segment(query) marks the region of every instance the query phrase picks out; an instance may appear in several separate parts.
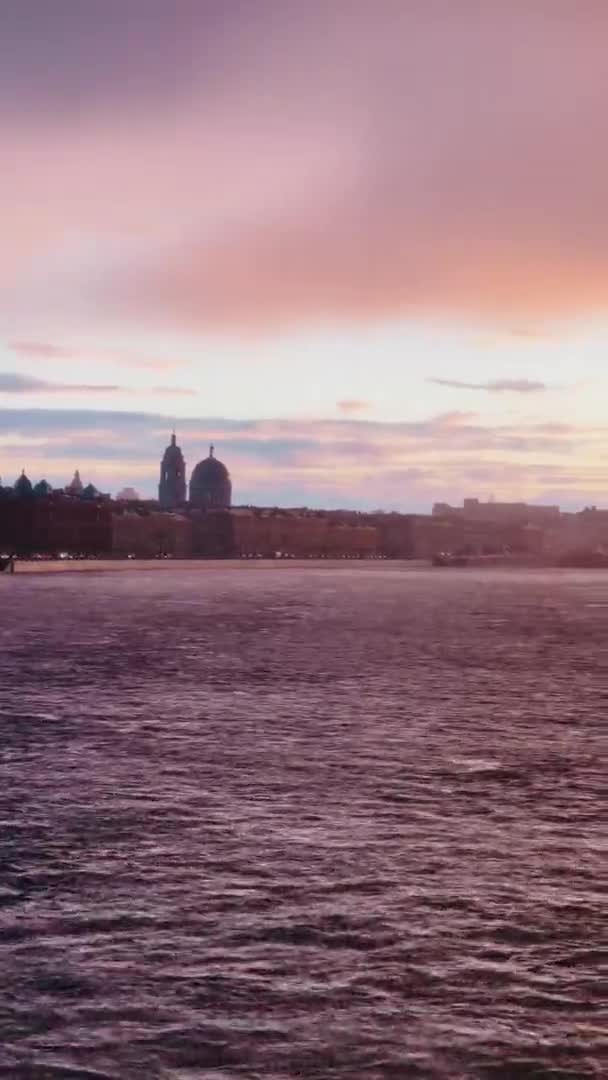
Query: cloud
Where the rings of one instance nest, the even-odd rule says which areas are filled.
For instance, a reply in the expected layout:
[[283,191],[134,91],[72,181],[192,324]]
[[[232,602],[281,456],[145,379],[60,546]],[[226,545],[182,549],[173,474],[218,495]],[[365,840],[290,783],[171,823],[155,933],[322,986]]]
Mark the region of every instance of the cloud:
[[508,392],[523,393],[537,393],[548,390],[548,385],[540,381],[525,379],[498,379],[479,383],[434,377],[429,377],[425,381],[441,386],[458,389],[481,390],[496,393]]
[[340,413],[347,415],[351,415],[366,411],[371,407],[369,401],[354,399],[345,399],[337,402],[337,407]]
[[20,356],[28,359],[59,360],[74,358],[77,354],[72,350],[46,342],[16,341],[8,342],[8,348]]
[[[17,373],[0,373],[0,393],[20,394],[75,393],[110,393],[133,394],[142,392],[131,387],[114,384],[89,384],[57,382]],[[196,390],[186,387],[166,385],[149,387],[147,392],[161,396],[196,396]]]
[[21,358],[28,360],[42,360],[104,362],[108,361],[122,365],[160,371],[171,370],[181,365],[182,361],[145,357],[118,349],[96,349],[67,347],[44,341],[26,341],[18,340],[8,342],[8,348]]
[[0,393],[22,394],[35,393],[58,393],[62,392],[95,393],[111,393],[124,392],[125,388],[118,385],[96,384],[78,384],[54,382],[15,373],[0,373]]
[[3,232],[2,283],[27,312],[35,279],[48,299],[57,277],[39,268],[68,269],[64,301],[105,321],[122,315],[148,327],[161,322],[188,329],[276,331],[287,324],[445,311],[521,325],[608,307],[608,238],[603,226],[608,178],[608,145],[604,136],[608,99],[605,65],[608,8],[605,3],[481,4],[476,0],[423,3],[309,0],[304,6],[269,0],[257,4],[185,3],[179,14],[158,0],[103,5],[103,15],[65,2],[47,6],[25,0],[5,19],[0,91],[5,153],[12,169],[3,175],[4,203],[12,208]]
[[[407,509],[427,512],[434,501],[459,502],[464,495],[535,500],[555,492],[572,506],[601,502],[608,485],[608,428],[527,422],[487,426],[473,413],[451,412],[416,421],[382,422],[352,417],[322,420],[274,418],[186,417],[180,421],[177,433],[190,473],[195,463],[206,455],[210,441],[231,471],[236,501],[243,503]],[[115,490],[131,483],[148,496],[155,495],[159,462],[170,435],[173,419],[165,414],[105,410],[0,408],[0,476],[17,476],[23,464],[34,479],[44,474],[53,483],[64,484],[77,466],[102,490]]]

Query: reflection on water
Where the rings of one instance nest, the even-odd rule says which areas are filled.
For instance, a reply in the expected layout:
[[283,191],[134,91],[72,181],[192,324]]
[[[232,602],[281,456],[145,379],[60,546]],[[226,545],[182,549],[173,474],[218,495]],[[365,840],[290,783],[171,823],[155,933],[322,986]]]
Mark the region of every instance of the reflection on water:
[[601,849],[605,775],[600,758],[608,697],[608,578],[600,573],[406,572],[395,566],[341,570],[188,573],[14,578],[0,581],[1,764],[0,927],[4,991],[0,998],[0,1075],[15,1078],[292,1078],[478,1077],[493,1080],[561,1080],[605,1076],[607,1044],[598,975],[607,879]]

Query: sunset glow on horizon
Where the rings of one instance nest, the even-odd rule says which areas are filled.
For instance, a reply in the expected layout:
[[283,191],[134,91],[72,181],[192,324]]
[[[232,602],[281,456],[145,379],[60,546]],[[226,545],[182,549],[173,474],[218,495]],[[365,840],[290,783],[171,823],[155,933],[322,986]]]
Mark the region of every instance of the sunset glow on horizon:
[[468,496],[560,503],[564,509],[608,503],[608,436],[605,351],[608,334],[608,243],[604,224],[608,169],[604,124],[608,106],[608,7],[595,0],[540,0],[528,5],[416,0],[312,0],[295,6],[280,0],[123,1],[80,5],[73,0],[22,0],[3,12],[0,100],[5,166],[2,173],[3,244],[0,265],[0,476],[7,485],[22,471],[64,485],[76,468],[104,492],[132,485],[148,496],[155,494],[160,456],[174,424],[190,468],[214,441],[234,480],[234,502],[418,510]]

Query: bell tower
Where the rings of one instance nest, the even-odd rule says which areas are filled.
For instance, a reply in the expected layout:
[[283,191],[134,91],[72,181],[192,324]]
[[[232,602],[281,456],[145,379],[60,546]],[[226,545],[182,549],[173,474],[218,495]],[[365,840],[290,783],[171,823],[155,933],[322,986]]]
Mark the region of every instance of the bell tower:
[[169,509],[179,506],[186,501],[186,474],[185,463],[181,448],[177,445],[175,431],[171,436],[171,441],[164,453],[160,468],[159,501],[162,508]]

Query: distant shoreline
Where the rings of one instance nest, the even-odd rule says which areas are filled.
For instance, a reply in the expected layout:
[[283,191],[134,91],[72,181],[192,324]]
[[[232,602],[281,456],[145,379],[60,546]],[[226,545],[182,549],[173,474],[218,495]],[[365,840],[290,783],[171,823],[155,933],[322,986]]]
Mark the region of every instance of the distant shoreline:
[[15,560],[15,574],[39,574],[89,572],[119,572],[151,570],[158,571],[183,570],[241,569],[246,570],[292,568],[340,568],[393,566],[397,565],[414,569],[419,569],[431,565],[425,560],[349,559],[249,559],[228,558],[224,559],[150,559],[48,560]]
[[[500,563],[489,563],[472,562],[469,566],[449,568],[433,568],[431,561],[424,559],[357,559],[323,558],[250,559],[230,558],[202,559],[108,559],[40,561],[16,560],[14,573],[20,575],[37,575],[87,573],[115,573],[157,571],[270,570],[282,571],[286,569],[367,570],[396,569],[407,572],[431,571],[441,577],[451,578],[456,572],[471,574],[476,571],[568,570],[597,569],[597,567],[567,566],[550,563],[524,560]],[[0,577],[0,581],[14,576],[5,571]]]

